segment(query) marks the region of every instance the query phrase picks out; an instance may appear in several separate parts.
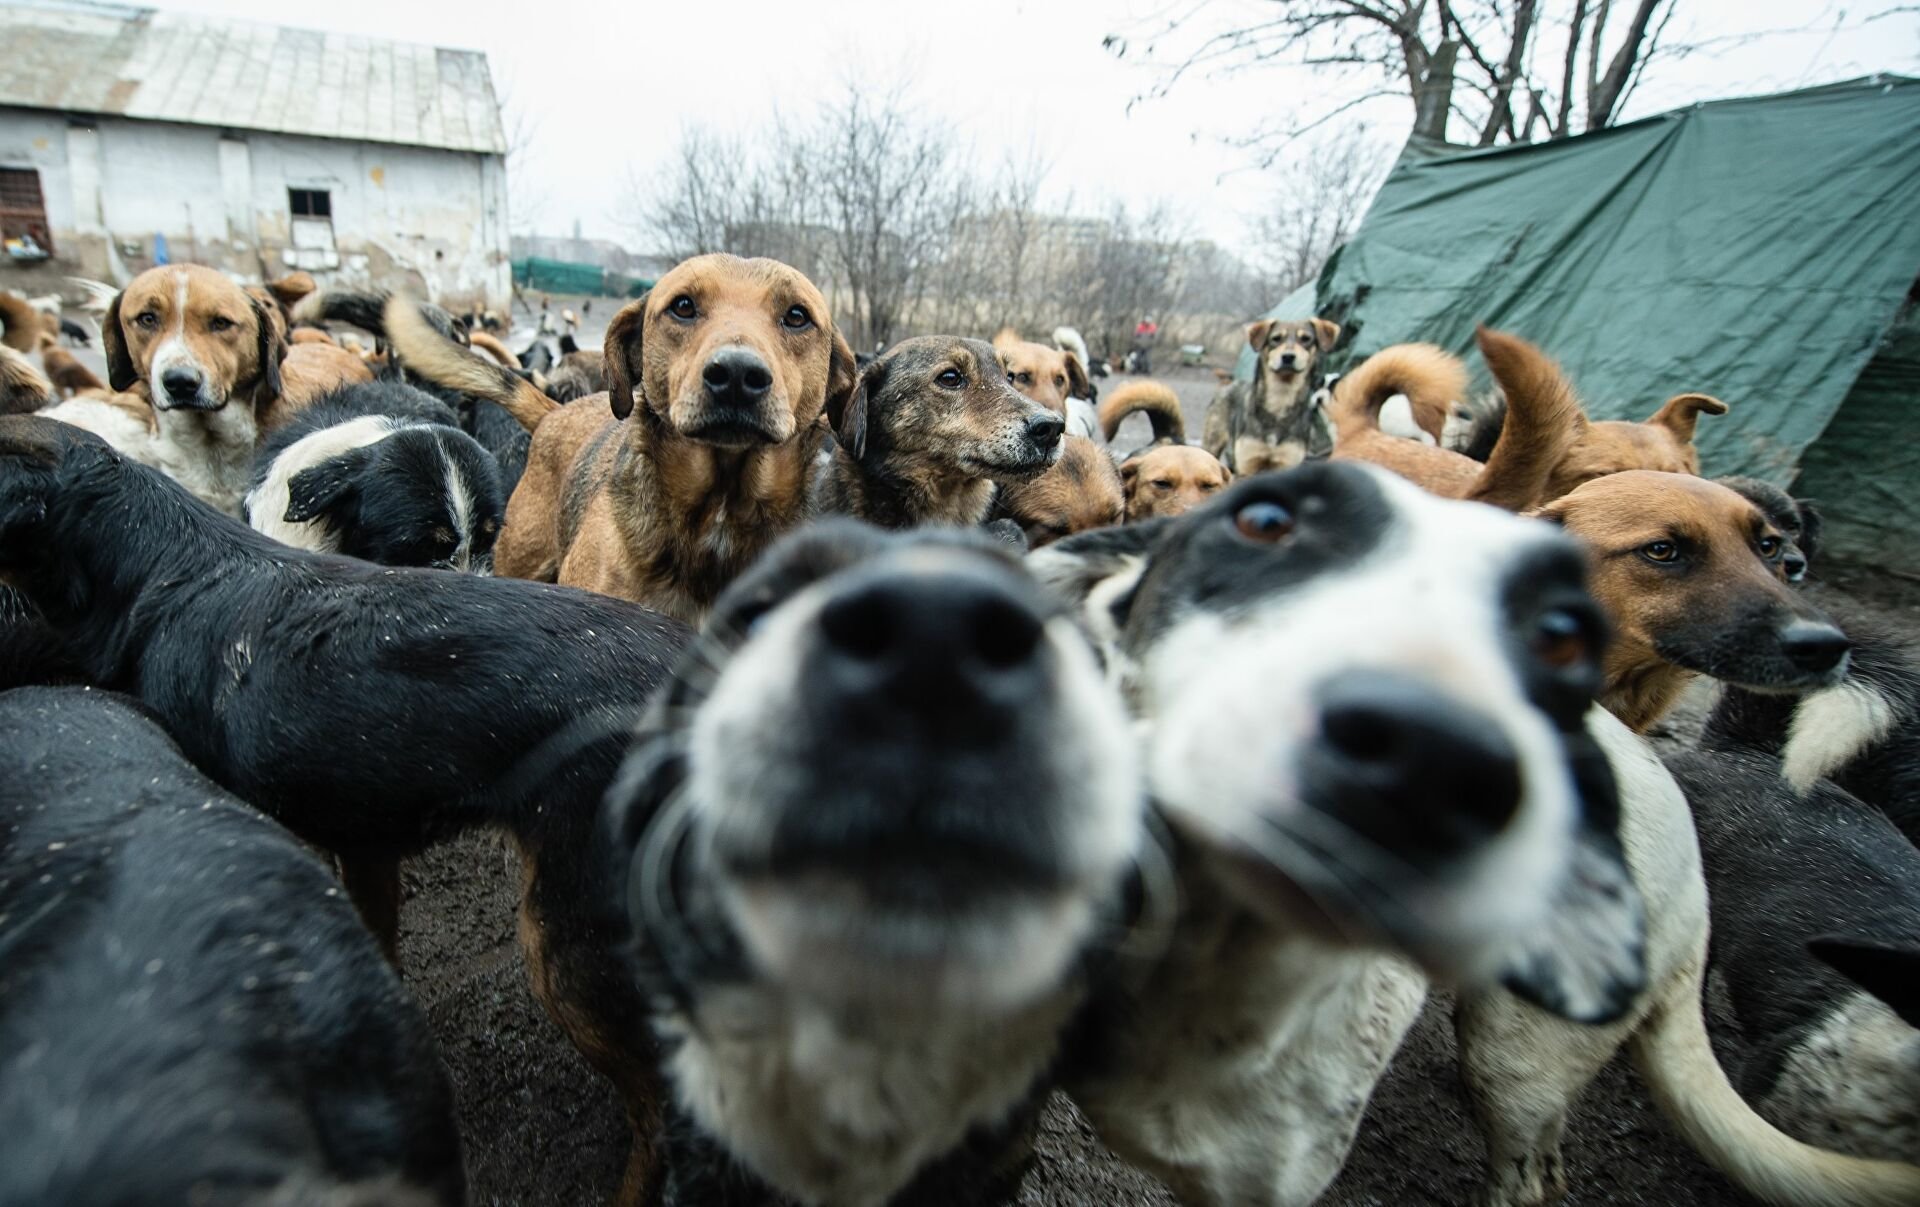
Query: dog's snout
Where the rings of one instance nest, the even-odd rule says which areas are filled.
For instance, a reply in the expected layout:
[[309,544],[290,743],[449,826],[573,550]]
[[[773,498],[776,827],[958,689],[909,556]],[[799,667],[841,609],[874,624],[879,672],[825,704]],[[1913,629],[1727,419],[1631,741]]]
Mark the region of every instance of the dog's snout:
[[1297,354],[1291,351],[1285,351],[1280,356],[1280,361],[1283,366],[1291,367],[1295,365],[1297,360]]
[[1787,581],[1791,583],[1798,583],[1804,580],[1809,568],[1806,558],[1798,552],[1789,552],[1783,558],[1782,563],[1783,573]]
[[1050,452],[1060,441],[1065,431],[1065,423],[1060,417],[1050,412],[1027,419],[1026,431],[1029,441],[1038,449],[1044,452]]
[[1801,620],[1790,623],[1780,634],[1781,649],[1796,668],[1811,673],[1823,673],[1833,670],[1850,651],[1850,641],[1838,628],[1830,624]]
[[1037,678],[1044,619],[1032,603],[989,578],[977,575],[916,573],[886,576],[847,590],[826,604],[820,616],[823,651],[835,688],[876,699],[886,707],[951,718],[971,712],[1007,713]]
[[204,379],[197,373],[187,368],[168,368],[161,376],[161,385],[168,398],[174,402],[185,403],[194,401],[200,394]]
[[1332,797],[1329,803],[1352,825],[1401,837],[1391,843],[1398,848],[1411,836],[1444,848],[1473,840],[1504,825],[1520,805],[1522,790],[1519,757],[1513,744],[1492,719],[1411,678],[1380,672],[1344,674],[1318,693],[1321,728],[1308,788]]
[[771,370],[759,356],[745,347],[731,346],[717,351],[708,361],[702,372],[702,379],[709,393],[718,401],[751,404],[759,402],[770,390],[773,380]]

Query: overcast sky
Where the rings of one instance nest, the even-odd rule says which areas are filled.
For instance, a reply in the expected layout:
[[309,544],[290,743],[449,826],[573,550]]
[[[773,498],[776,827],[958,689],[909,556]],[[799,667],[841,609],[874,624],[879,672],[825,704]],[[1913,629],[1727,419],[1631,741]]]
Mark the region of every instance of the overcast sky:
[[[486,51],[498,86],[538,135],[524,170],[540,179],[521,189],[542,201],[536,218],[542,233],[568,233],[577,219],[585,232],[637,244],[628,225],[628,179],[666,161],[687,122],[748,134],[780,114],[797,120],[848,77],[886,87],[904,82],[927,117],[946,122],[983,163],[1031,150],[1051,165],[1044,200],[1085,212],[1102,210],[1110,198],[1172,201],[1198,232],[1231,244],[1285,175],[1249,168],[1250,155],[1227,140],[1323,93],[1324,83],[1297,68],[1185,79],[1166,96],[1131,103],[1162,77],[1159,65],[1115,57],[1101,46],[1105,33],[1132,34],[1136,46],[1171,13],[1199,9],[1190,31],[1221,25],[1269,7],[1261,0],[984,0],[939,6],[904,0],[633,2],[570,0],[331,0],[315,5],[266,5],[257,0],[148,0],[157,6]],[[1920,13],[1861,23],[1892,0],[1681,0],[1668,36],[1678,43],[1725,36],[1716,53],[1668,63],[1648,77],[1628,105],[1629,118],[1702,99],[1773,91],[1881,71],[1920,73]],[[1396,100],[1364,111],[1377,135],[1398,144],[1410,119],[1410,105]],[[1736,45],[1734,37],[1774,31]]]

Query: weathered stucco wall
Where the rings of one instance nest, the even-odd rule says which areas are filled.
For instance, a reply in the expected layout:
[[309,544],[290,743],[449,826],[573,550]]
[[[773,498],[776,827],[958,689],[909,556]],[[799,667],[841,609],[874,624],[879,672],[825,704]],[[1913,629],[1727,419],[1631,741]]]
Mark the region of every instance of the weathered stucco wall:
[[[106,118],[85,125],[48,112],[0,107],[0,166],[38,169],[57,258],[35,267],[0,263],[0,279],[36,293],[57,292],[66,272],[109,281],[152,264],[156,234],[164,234],[172,261],[207,263],[254,279],[304,267],[324,282],[405,289],[457,308],[477,300],[504,309],[510,290],[504,162],[496,155]],[[308,230],[297,248],[288,188],[328,190],[332,206],[330,250],[323,230]]]

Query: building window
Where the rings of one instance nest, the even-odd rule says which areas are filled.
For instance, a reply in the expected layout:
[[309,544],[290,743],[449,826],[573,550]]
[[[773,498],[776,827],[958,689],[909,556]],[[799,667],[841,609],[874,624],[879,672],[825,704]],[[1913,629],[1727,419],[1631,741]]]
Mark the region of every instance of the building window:
[[52,255],[54,250],[38,172],[33,169],[0,168],[0,237],[4,242],[7,255],[21,259],[37,259]]
[[329,190],[290,188],[289,193],[291,215],[296,218],[331,218],[331,202]]

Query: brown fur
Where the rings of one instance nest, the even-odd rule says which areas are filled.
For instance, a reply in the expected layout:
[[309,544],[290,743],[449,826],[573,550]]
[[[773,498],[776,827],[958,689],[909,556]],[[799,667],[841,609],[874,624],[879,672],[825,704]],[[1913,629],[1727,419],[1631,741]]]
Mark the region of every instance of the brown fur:
[[1030,547],[1039,547],[1078,532],[1121,524],[1125,518],[1125,498],[1121,478],[1110,457],[1093,441],[1071,435],[1064,437],[1060,462],[1031,482],[1002,488],[997,505],[998,513],[1017,522],[1027,536]]
[[52,383],[30,359],[9,345],[0,343],[0,416],[35,412],[57,400]]
[[[805,517],[813,462],[827,434],[822,411],[847,405],[856,386],[853,354],[833,329],[825,299],[805,276],[780,262],[714,255],[684,261],[616,316],[605,337],[609,394],[579,400],[552,413],[535,429],[525,474],[511,499],[496,555],[496,572],[581,586],[640,602],[697,623],[720,590],[772,540]],[[717,350],[743,346],[760,356],[774,380],[756,415],[758,435],[703,434],[713,411],[700,376]],[[812,320],[800,331],[784,328],[781,317],[797,304]],[[695,318],[678,319],[669,310],[682,297],[693,300]]]
[[473,330],[468,333],[470,345],[488,355],[500,365],[509,369],[520,369],[522,365],[517,355],[510,350],[496,337],[482,330]]
[[1625,470],[1638,469],[1698,475],[1700,468],[1698,453],[1692,442],[1699,414],[1724,415],[1728,410],[1727,404],[1706,394],[1686,393],[1671,398],[1645,422],[1591,421],[1582,412],[1574,445],[1552,471],[1545,498],[1557,498],[1596,478]]
[[1168,444],[1149,447],[1131,456],[1119,466],[1125,498],[1125,520],[1131,523],[1153,518],[1181,515],[1201,504],[1232,482],[1232,472],[1204,449],[1189,445]]
[[1519,511],[1549,499],[1548,477],[1564,457],[1577,432],[1579,402],[1556,365],[1525,340],[1482,327],[1477,337],[1484,358],[1509,399],[1508,418],[1485,466],[1459,453],[1384,434],[1377,425],[1380,407],[1392,394],[1405,394],[1416,412],[1436,407],[1444,414],[1447,404],[1465,394],[1467,369],[1456,357],[1431,344],[1394,345],[1376,354],[1337,382],[1329,412],[1335,430],[1334,460],[1363,460],[1397,472],[1437,495],[1488,502]]
[[1059,349],[1021,339],[1011,328],[1004,328],[994,337],[993,346],[1000,355],[1008,377],[1018,391],[1064,418],[1068,414],[1067,399],[1089,397],[1090,387],[1085,368],[1077,358]]
[[289,315],[294,307],[304,298],[318,290],[318,284],[310,274],[304,271],[296,271],[278,279],[266,281],[264,287],[280,309],[284,317]]
[[40,338],[40,352],[46,375],[63,397],[70,397],[83,390],[104,390],[106,386],[71,353],[59,346],[55,337],[43,334]]
[[[441,386],[498,404],[531,432],[557,405],[535,386],[497,361],[461,345],[430,318],[418,301],[396,295],[383,302],[382,323],[394,356],[409,370]],[[452,322],[443,312],[436,312],[443,324]]]
[[[987,520],[997,483],[1016,484],[1038,477],[1058,458],[1058,434],[1043,447],[1028,437],[1030,423],[1047,420],[1051,411],[1014,390],[992,347],[977,340],[935,336],[901,341],[864,369],[849,403],[827,411],[836,439],[831,462],[813,484],[814,511],[821,514],[848,514],[882,527],[902,528],[928,524],[976,526]],[[958,385],[943,385],[941,378],[957,374]]]
[[1311,400],[1321,378],[1321,357],[1335,345],[1341,329],[1337,323],[1318,317],[1298,322],[1268,319],[1249,324],[1245,337],[1258,358],[1255,379],[1250,383],[1230,383],[1217,393],[1209,407],[1200,444],[1240,476],[1276,469],[1292,468],[1312,454],[1314,423]]
[[23,353],[34,351],[42,327],[40,316],[24,298],[10,292],[0,291],[0,344]]
[[1146,414],[1151,427],[1153,444],[1185,442],[1184,412],[1177,394],[1162,383],[1147,379],[1126,382],[1111,392],[1099,405],[1098,414],[1102,435],[1110,444],[1115,438],[1121,425],[1128,416],[1137,412]]
[[[1535,512],[1559,523],[1588,547],[1591,568],[1590,589],[1609,617],[1614,632],[1603,662],[1604,684],[1599,701],[1635,731],[1644,732],[1670,709],[1695,672],[1675,664],[1660,648],[1675,629],[1727,617],[1729,621],[1763,606],[1792,606],[1796,601],[1781,569],[1755,553],[1755,540],[1764,535],[1789,539],[1758,506],[1728,487],[1687,474],[1631,469],[1591,481]],[[1685,574],[1648,561],[1640,552],[1662,540],[1686,547],[1693,562]]]
[[303,344],[328,344],[340,347],[339,342],[327,331],[313,327],[300,327],[289,331],[288,340],[291,347]]

